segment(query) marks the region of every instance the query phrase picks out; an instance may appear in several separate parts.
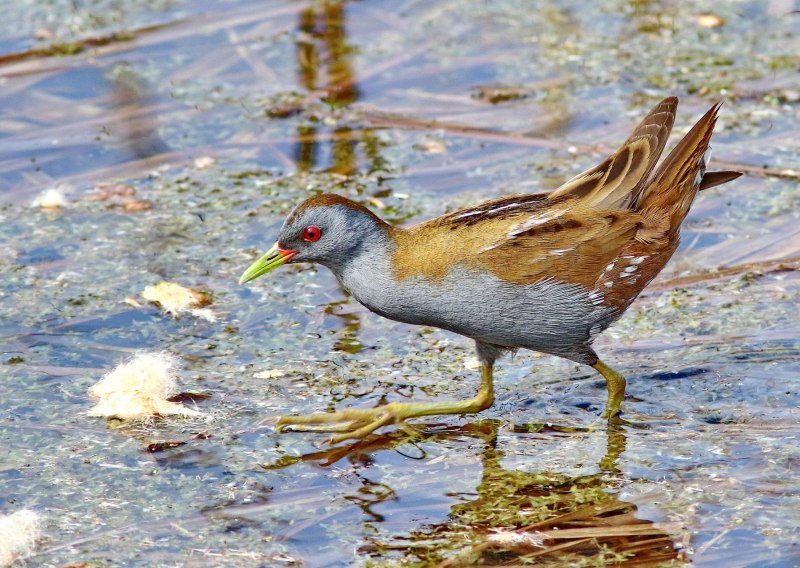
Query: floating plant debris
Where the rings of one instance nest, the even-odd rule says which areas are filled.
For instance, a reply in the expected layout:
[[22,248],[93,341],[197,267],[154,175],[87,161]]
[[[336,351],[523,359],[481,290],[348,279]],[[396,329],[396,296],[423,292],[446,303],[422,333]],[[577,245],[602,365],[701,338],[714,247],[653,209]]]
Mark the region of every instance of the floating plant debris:
[[174,357],[165,353],[139,353],[132,359],[119,365],[105,376],[89,390],[89,395],[99,400],[88,412],[89,416],[114,417],[126,420],[141,420],[156,416],[169,416],[173,415],[192,416],[201,415],[199,411],[169,400],[178,394],[178,380],[175,370],[176,361]]

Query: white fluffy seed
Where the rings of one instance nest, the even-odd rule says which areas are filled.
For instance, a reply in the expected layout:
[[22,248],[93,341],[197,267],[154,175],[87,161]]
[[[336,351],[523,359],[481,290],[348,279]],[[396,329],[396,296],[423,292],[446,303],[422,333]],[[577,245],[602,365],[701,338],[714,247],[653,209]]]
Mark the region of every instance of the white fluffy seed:
[[89,389],[89,394],[98,401],[88,412],[88,416],[115,417],[126,420],[141,420],[157,415],[163,416],[170,415],[197,416],[201,412],[167,400],[178,393],[174,356],[164,353],[139,353],[130,361],[120,364]]
[[0,516],[0,567],[10,566],[17,559],[32,553],[37,540],[41,538],[41,516],[33,511],[24,509],[8,515]]

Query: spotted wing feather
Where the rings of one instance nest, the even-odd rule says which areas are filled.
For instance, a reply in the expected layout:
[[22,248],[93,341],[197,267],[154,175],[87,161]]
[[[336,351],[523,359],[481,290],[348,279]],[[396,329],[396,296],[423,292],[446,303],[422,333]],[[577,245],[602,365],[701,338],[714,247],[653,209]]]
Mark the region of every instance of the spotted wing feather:
[[577,198],[562,201],[561,207],[549,209],[521,220],[508,228],[500,238],[482,250],[476,260],[481,267],[491,271],[503,280],[517,284],[530,284],[544,279],[555,278],[566,283],[579,284],[590,290],[594,288],[599,272],[633,240],[641,224],[641,217],[628,209],[600,210],[583,205]]

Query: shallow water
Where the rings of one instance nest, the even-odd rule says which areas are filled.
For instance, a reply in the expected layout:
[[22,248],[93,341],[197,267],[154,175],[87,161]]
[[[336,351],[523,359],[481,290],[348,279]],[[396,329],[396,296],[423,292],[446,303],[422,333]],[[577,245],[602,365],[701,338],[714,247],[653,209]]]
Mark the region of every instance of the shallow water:
[[[707,21],[704,3],[599,2],[454,2],[165,2],[15,2],[0,24],[0,243],[0,359],[1,513],[29,507],[45,514],[44,537],[27,565],[181,566],[559,564],[605,565],[792,566],[800,563],[799,394],[799,232],[800,22],[790,3],[736,1],[717,6]],[[477,416],[430,420],[420,441],[389,431],[352,447],[327,448],[321,434],[276,434],[263,418],[392,401],[461,398],[478,388],[472,346],[463,337],[380,319],[351,301],[325,269],[297,265],[243,287],[235,281],[253,258],[271,244],[285,214],[302,199],[324,189],[355,198],[397,224],[414,221],[500,194],[546,191],[603,158],[657,99],[681,95],[677,131],[683,131],[718,98],[726,100],[713,142],[717,165],[745,168],[749,176],[701,195],[688,218],[681,248],[662,275],[596,344],[601,355],[630,379],[623,426],[583,433],[601,410],[606,387],[587,367],[523,352],[498,364],[496,405]],[[87,417],[89,385],[137,351],[164,349],[179,356],[182,389],[212,396],[191,401],[205,416],[130,424]],[[210,291],[219,321],[168,317],[138,296],[146,286],[164,280]],[[30,206],[35,198],[55,187],[69,202],[56,210]]]

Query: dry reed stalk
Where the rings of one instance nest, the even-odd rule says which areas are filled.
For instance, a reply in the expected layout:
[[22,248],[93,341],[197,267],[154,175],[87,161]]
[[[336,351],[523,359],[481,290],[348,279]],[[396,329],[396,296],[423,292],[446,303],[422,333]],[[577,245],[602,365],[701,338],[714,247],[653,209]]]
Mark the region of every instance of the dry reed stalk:
[[395,115],[371,113],[367,113],[363,117],[369,124],[386,128],[396,128],[418,130],[441,130],[451,134],[483,140],[543,148],[561,150],[572,148],[582,152],[598,153],[596,147],[587,145],[574,145],[561,141],[527,135],[519,133],[494,131],[489,129],[442,121]]
[[[386,114],[366,113],[364,119],[372,125],[385,127],[420,130],[443,130],[450,134],[486,140],[558,150],[576,151],[581,153],[593,155],[604,155],[612,152],[614,148],[598,145],[576,144],[565,141],[536,137],[520,133],[506,132],[500,132],[489,129],[444,121],[423,119],[410,116]],[[749,174],[764,177],[779,177],[791,179],[800,179],[800,168],[777,168],[756,166],[723,160],[719,160],[715,158],[713,162],[714,166],[719,168],[739,170]]]
[[800,255],[800,229],[797,219],[789,213],[778,218],[773,219],[757,229],[764,232],[749,239],[739,238],[727,239],[713,245],[702,248],[692,255],[686,256],[687,260],[695,262],[712,261],[714,265],[723,267],[793,258]]
[[80,38],[61,43],[57,43],[44,47],[36,47],[15,53],[0,55],[0,66],[36,58],[45,58],[55,56],[63,56],[58,47],[69,44],[71,48],[76,49],[75,55],[79,54],[84,48],[101,47],[116,43],[131,41],[137,36],[166,28],[174,24],[170,22],[146,26],[123,32],[113,32],[105,34]]

